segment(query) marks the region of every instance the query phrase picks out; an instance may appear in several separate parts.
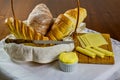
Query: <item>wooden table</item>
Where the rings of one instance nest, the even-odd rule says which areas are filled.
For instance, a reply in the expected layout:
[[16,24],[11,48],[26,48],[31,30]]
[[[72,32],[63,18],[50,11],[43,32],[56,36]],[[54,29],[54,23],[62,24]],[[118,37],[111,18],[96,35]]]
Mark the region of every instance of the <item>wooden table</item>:
[[[118,0],[80,0],[81,2],[81,6],[87,9],[88,15],[85,21],[87,24],[87,28],[89,28],[98,31],[102,33],[108,33],[112,36],[111,37],[120,41],[120,9],[120,1]],[[43,3],[47,4],[47,5],[50,9],[54,17],[57,17],[60,13],[64,13],[67,9],[70,9],[75,7],[75,0],[14,0],[14,5],[15,13],[18,19],[23,20],[27,19],[28,15],[35,6],[36,5],[42,2]],[[4,23],[5,18],[12,16],[11,11],[10,4],[10,0],[0,0],[0,40],[5,37],[5,36],[9,34],[9,30],[8,29]]]

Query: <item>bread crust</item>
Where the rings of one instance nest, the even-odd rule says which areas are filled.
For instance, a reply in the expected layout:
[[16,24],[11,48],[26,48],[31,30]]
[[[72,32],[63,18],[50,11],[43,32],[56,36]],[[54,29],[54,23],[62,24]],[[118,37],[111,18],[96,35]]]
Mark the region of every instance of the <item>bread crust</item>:
[[[71,9],[65,12],[64,15],[65,15],[70,19],[74,21],[74,25],[76,23],[77,19],[77,8],[73,9]],[[83,21],[87,16],[87,12],[85,8],[80,8],[80,11],[79,16],[80,14],[79,20],[79,24],[83,22]]]
[[42,34],[42,35],[46,35],[47,32],[49,28],[53,21],[53,17],[49,9],[45,4],[41,3],[42,4],[38,4],[32,11],[29,16],[27,20],[28,24],[29,25],[33,28],[38,32]]
[[[67,11],[63,14],[60,14],[56,19],[50,31],[50,33],[48,32],[47,36],[48,34],[48,37],[52,36],[50,35],[49,34],[53,33],[52,38],[54,36],[57,40],[61,40],[65,37],[69,35],[73,32],[74,32],[77,19],[77,8],[73,9],[71,9]],[[79,13],[80,17],[79,20],[79,24],[82,23],[85,18],[86,18],[87,14],[86,9],[82,8],[80,8],[80,15]],[[58,37],[59,36],[61,37]]]

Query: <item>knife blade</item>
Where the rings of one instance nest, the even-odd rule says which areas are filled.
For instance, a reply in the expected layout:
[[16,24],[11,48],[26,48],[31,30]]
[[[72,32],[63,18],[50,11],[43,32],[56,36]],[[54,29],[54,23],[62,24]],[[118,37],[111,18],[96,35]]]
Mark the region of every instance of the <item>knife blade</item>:
[[38,40],[40,41],[36,40],[33,40],[34,43],[39,44],[64,44],[75,43],[72,41],[54,41],[50,40],[46,41]]
[[18,39],[10,39],[8,38],[4,41],[7,43],[16,43],[17,44],[28,43],[41,44],[65,44],[74,43],[74,41],[60,41],[46,40],[47,41],[39,40],[32,40]]

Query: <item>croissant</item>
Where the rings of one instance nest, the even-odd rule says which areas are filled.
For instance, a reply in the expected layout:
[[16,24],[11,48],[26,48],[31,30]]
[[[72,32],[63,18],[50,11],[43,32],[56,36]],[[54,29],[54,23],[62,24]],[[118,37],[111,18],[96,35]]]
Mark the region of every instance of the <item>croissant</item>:
[[27,23],[38,32],[42,34],[43,35],[45,35],[50,27],[50,25],[51,25],[53,21],[53,17],[50,11],[46,5],[41,3],[42,4],[38,4],[32,11],[29,16],[27,20]]
[[49,38],[44,36],[36,31],[36,30],[31,27],[27,26],[26,24],[19,20],[12,18],[7,18],[5,21],[5,22],[8,26],[9,29],[12,34],[14,34],[14,36],[18,39],[22,39],[35,40],[49,40]]
[[[77,8],[73,9],[71,9],[67,11],[63,14],[60,14],[55,21],[51,29],[47,34],[48,37],[52,40],[61,40],[65,37],[69,35],[73,32],[74,32],[77,19]],[[79,16],[80,14],[79,23],[78,24],[82,23],[85,18],[86,18],[87,14],[86,9],[82,8],[80,8],[80,12]]]

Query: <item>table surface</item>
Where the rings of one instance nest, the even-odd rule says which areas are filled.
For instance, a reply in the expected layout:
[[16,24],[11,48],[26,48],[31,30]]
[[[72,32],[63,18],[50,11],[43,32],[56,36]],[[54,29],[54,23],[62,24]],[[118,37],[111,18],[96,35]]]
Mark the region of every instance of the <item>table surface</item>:
[[[119,11],[120,5],[120,1],[118,0],[86,0],[80,0],[81,2],[81,6],[87,9],[88,16],[87,17],[85,21],[87,24],[87,28],[89,28],[97,31],[103,33],[108,33],[112,36],[111,37],[120,41],[120,23],[119,25],[120,17],[120,9]],[[27,19],[27,18],[29,14],[35,6],[36,5],[42,2],[43,3],[47,4],[47,5],[50,9],[54,17],[57,17],[60,13],[64,13],[67,10],[76,7],[75,2],[75,0],[43,0],[14,0],[14,7],[15,13],[18,19],[23,20]],[[5,37],[5,36],[9,34],[9,30],[8,29],[4,23],[5,18],[12,16],[10,5],[10,0],[0,0],[0,40]]]
[[[113,65],[109,65],[93,64],[83,64],[79,63],[76,67],[76,69],[72,72],[68,73],[64,72],[59,69],[58,61],[56,61],[52,63],[44,65],[35,63],[27,62],[18,62],[10,60],[10,58],[6,52],[5,53],[4,46],[4,40],[0,41],[0,80],[49,80],[47,79],[54,80],[120,80],[120,51],[119,53],[120,47],[120,42],[117,41],[113,39],[111,39],[114,53],[115,55],[115,64]],[[84,31],[85,32],[93,32],[93,31],[86,28]]]

